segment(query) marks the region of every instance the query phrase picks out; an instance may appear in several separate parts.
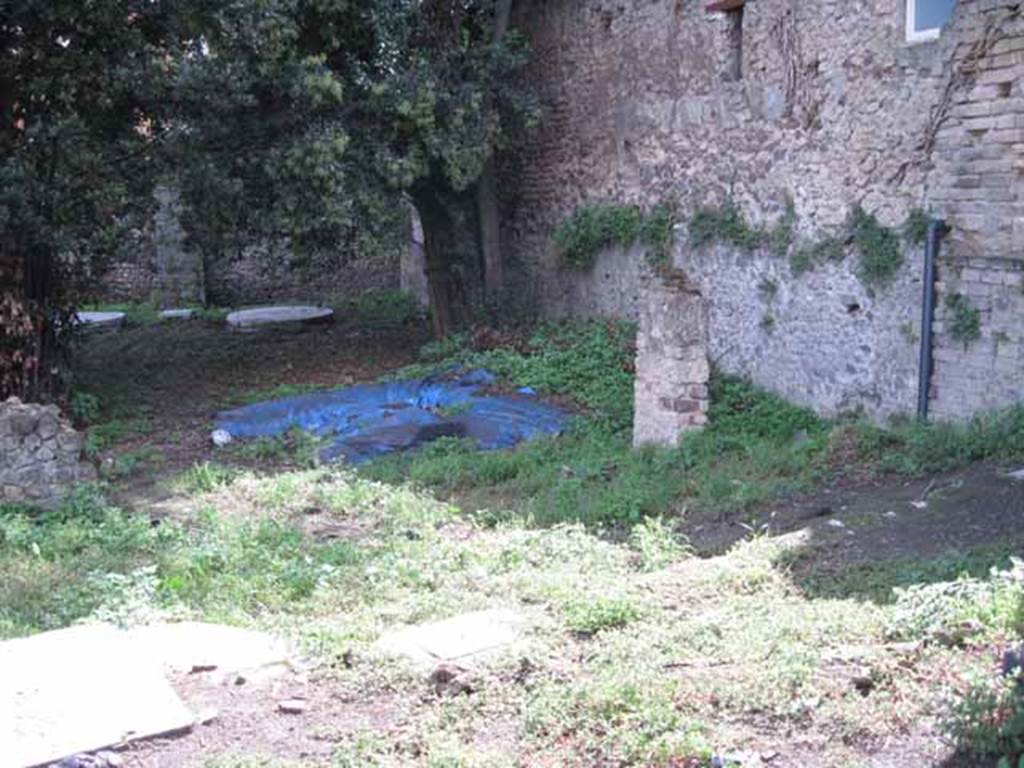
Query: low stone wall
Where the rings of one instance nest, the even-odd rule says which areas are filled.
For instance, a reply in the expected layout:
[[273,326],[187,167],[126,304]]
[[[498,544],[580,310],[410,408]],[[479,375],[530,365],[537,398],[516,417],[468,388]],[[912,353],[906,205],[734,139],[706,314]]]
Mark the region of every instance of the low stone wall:
[[646,445],[677,446],[683,432],[703,427],[708,421],[710,367],[707,348],[708,324],[707,306],[701,295],[690,286],[663,281],[655,276],[644,283],[640,305],[637,343],[633,440],[635,448]]
[[24,404],[16,398],[11,398],[0,404],[0,503],[26,503],[49,508],[61,502],[74,484],[95,479],[95,469],[89,464],[82,461],[83,435],[72,428],[55,405]]

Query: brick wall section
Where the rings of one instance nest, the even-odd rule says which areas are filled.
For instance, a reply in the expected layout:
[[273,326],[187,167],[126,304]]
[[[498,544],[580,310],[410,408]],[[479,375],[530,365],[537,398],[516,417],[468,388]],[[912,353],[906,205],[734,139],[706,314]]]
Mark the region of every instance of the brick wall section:
[[[798,242],[838,233],[851,207],[859,203],[889,226],[898,227],[913,208],[923,207],[946,217],[956,229],[942,251],[951,271],[959,260],[984,261],[991,281],[984,299],[1014,308],[1019,288],[1008,285],[1024,229],[1022,186],[1024,33],[1014,3],[994,0],[959,0],[953,21],[938,41],[912,45],[904,41],[904,0],[811,3],[785,0],[747,2],[743,26],[743,78],[729,82],[728,18],[704,11],[705,2],[583,0],[524,1],[518,4],[519,21],[535,50],[534,80],[546,105],[545,123],[503,159],[504,245],[516,283],[509,294],[545,314],[594,313],[636,318],[641,268],[623,254],[602,256],[593,275],[584,278],[560,266],[549,239],[553,230],[579,203],[610,200],[650,205],[666,197],[677,201],[683,214],[733,197],[750,220],[768,226],[781,214],[787,194],[796,205]],[[672,257],[676,266],[691,274],[710,305],[710,345],[715,361],[799,402],[830,412],[861,409],[877,417],[913,411],[917,383],[915,339],[919,339],[923,247],[912,248],[893,285],[869,292],[856,277],[856,257],[798,277],[774,254],[690,250],[681,231]],[[936,411],[952,416],[1021,399],[1024,370],[994,361],[984,370],[995,379],[984,399],[972,393],[973,382],[955,377],[958,360],[940,328],[935,379]],[[1006,309],[1007,330],[983,327],[983,336],[1024,336],[1024,315]],[[775,299],[767,303],[758,286],[767,279],[779,285]],[[957,354],[977,356],[982,344]]]
[[[929,206],[943,215],[953,227],[944,249],[947,257],[940,260],[931,410],[938,418],[959,419],[970,413],[997,408],[1024,399],[1024,20],[1018,7],[992,0],[974,3],[970,13],[959,16],[955,30],[959,39],[955,65],[945,74],[946,82],[958,83],[948,99],[939,101],[932,119],[939,124],[931,157],[934,167],[926,181]],[[957,292],[981,313],[981,338],[967,343],[956,340],[950,335],[951,317],[944,300]]]
[[[937,295],[934,355],[934,375],[931,393],[931,410],[938,419],[958,420],[970,413],[995,409],[1021,400],[1024,395],[1024,335],[1021,330],[1024,319],[1024,262],[1017,260],[993,259],[955,259],[941,264]],[[965,296],[973,307],[980,311],[981,338],[966,343],[953,338],[950,332],[952,318],[944,300],[955,292]]]

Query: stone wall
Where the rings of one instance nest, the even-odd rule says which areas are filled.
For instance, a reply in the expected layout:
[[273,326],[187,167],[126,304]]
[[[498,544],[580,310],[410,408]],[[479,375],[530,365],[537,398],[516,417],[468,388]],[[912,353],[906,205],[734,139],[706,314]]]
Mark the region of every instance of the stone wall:
[[95,470],[91,465],[82,461],[83,436],[72,428],[61,416],[56,405],[23,404],[16,397],[0,403],[0,503],[25,503],[46,507],[60,503],[74,484],[95,479]]
[[[1024,27],[1019,4],[998,0],[960,0],[951,23],[937,41],[909,45],[905,40],[905,0],[750,1],[742,14],[742,75],[736,79],[735,15],[706,12],[704,3],[669,0],[522,0],[517,21],[536,51],[532,79],[546,107],[544,123],[502,159],[503,243],[514,284],[509,293],[531,309],[552,314],[601,314],[636,318],[643,268],[635,254],[604,253],[588,275],[561,267],[551,244],[551,233],[580,203],[606,201],[651,205],[665,199],[676,202],[684,220],[698,208],[733,200],[753,223],[768,227],[780,219],[789,197],[796,210],[795,247],[841,233],[850,210],[858,204],[894,229],[917,207],[947,218],[952,227],[939,268],[942,285],[963,282],[958,290],[982,308],[982,338],[966,347],[950,340],[941,309],[936,325],[935,412],[950,417],[1017,401],[1024,395],[1024,357],[1016,355],[1024,337],[1019,264],[1024,254]],[[803,275],[794,274],[785,259],[769,252],[747,253],[734,248],[692,249],[684,227],[677,235],[672,261],[698,284],[710,306],[710,349],[715,362],[795,400],[829,412],[860,408],[877,417],[913,411],[916,395],[923,247],[910,248],[893,284],[869,291],[858,278],[856,254]],[[774,296],[760,287],[774,283]]]
[[325,301],[353,297],[372,289],[397,289],[399,285],[399,260],[405,237],[396,236],[393,248],[382,255],[360,256],[353,245],[341,244],[338,248],[305,255],[296,254],[284,242],[263,242],[237,248],[214,258],[206,258],[190,245],[181,223],[181,198],[173,189],[162,187],[156,190],[158,206],[151,225],[146,231],[137,233],[124,258],[117,259],[104,269],[94,291],[99,301],[153,301],[163,308],[206,302],[219,306],[235,306],[272,301],[305,300]]
[[139,301],[152,301],[163,307],[172,307],[205,302],[205,293],[202,258],[187,247],[185,233],[180,222],[181,208],[180,195],[171,187],[158,187],[154,193],[157,205],[151,224],[145,231],[135,233],[123,257],[114,260],[102,270],[95,292],[100,300],[116,302]]
[[355,297],[369,290],[399,288],[399,250],[387,256],[360,257],[343,248],[304,255],[295,254],[284,245],[264,244],[251,246],[205,262],[205,285],[208,302],[218,306],[237,306],[273,301],[317,301],[322,302]]

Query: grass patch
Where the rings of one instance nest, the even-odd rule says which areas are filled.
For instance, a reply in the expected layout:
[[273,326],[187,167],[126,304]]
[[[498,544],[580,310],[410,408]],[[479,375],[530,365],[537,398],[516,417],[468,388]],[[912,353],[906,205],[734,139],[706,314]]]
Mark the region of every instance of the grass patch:
[[571,601],[564,609],[567,626],[574,632],[581,635],[592,636],[602,631],[624,627],[641,616],[640,611],[636,605],[628,600],[608,598],[598,598],[591,600]]
[[522,516],[544,526],[572,519],[595,525],[633,525],[650,516],[661,516],[686,499],[713,509],[743,509],[783,491],[808,487],[824,468],[815,461],[824,454],[829,426],[808,410],[794,407],[735,378],[719,376],[712,387],[711,428],[688,436],[679,449],[633,450],[631,440],[633,388],[631,327],[599,322],[542,327],[521,346],[473,352],[463,341],[430,347],[425,354],[430,363],[412,368],[417,375],[455,365],[487,367],[509,385],[534,387],[538,392],[571,397],[586,410],[561,436],[528,442],[511,451],[479,453],[467,440],[441,439],[412,454],[395,455],[378,461],[363,470],[368,476],[389,482],[408,481],[468,499],[468,503],[484,508],[483,517],[493,520]]
[[353,297],[348,297],[332,304],[340,322],[373,328],[395,327],[423,320],[424,312],[413,295],[409,292],[384,289],[372,289]]
[[154,428],[150,420],[146,418],[136,418],[134,419],[113,419],[107,422],[89,427],[86,433],[84,450],[87,456],[93,457],[117,443],[130,437],[147,435],[152,433]]
[[908,475],[933,474],[951,470],[973,462],[988,459],[1008,460],[1024,456],[1024,405],[977,415],[965,424],[954,424],[939,422],[904,421],[886,429],[866,424],[859,424],[854,427],[860,458],[882,471]]
[[329,389],[334,385],[307,383],[288,383],[266,388],[251,389],[231,394],[226,400],[226,404],[234,406],[247,405],[273,400],[299,396]]

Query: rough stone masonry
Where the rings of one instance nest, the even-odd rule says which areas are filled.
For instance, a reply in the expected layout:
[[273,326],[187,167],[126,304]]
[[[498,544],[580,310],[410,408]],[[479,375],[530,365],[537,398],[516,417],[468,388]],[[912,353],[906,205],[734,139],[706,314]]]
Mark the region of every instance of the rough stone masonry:
[[[792,250],[842,234],[852,207],[860,206],[897,234],[914,208],[945,218],[953,229],[941,247],[931,403],[934,416],[957,419],[1024,399],[1024,5],[1006,0],[960,0],[935,41],[907,42],[907,0],[746,0],[741,12],[711,12],[696,0],[519,0],[516,23],[528,38],[535,56],[531,77],[546,108],[541,126],[501,159],[505,272],[516,282],[507,293],[529,309],[552,315],[591,314],[637,319],[642,310],[643,257],[635,250],[602,253],[588,272],[560,264],[551,233],[581,204],[600,202],[652,205],[665,199],[676,203],[683,224],[697,209],[733,201],[752,225],[770,228],[782,218],[789,198],[795,211]],[[919,372],[923,245],[904,243],[903,264],[888,284],[869,288],[859,276],[858,253],[847,243],[842,258],[801,273],[772,249],[749,251],[731,245],[692,248],[683,225],[678,228],[671,260],[696,283],[709,307],[708,349],[716,365],[827,414],[860,410],[878,419],[914,412]],[[980,314],[980,336],[958,339],[947,298],[959,294]]]
[[61,415],[57,405],[25,404],[13,397],[0,404],[0,503],[30,503],[36,506],[51,507],[60,503],[74,484],[95,479],[95,470],[92,465],[82,461],[83,435],[73,429]]
[[707,422],[710,368],[707,352],[707,306],[700,294],[688,286],[655,277],[644,284],[640,304],[637,343],[633,436],[634,448],[648,445],[677,446],[683,432],[705,426]]

